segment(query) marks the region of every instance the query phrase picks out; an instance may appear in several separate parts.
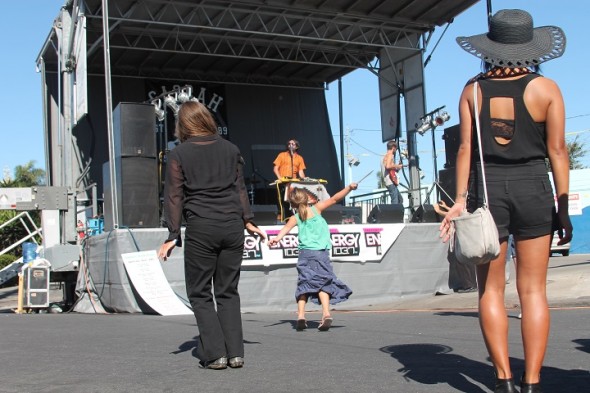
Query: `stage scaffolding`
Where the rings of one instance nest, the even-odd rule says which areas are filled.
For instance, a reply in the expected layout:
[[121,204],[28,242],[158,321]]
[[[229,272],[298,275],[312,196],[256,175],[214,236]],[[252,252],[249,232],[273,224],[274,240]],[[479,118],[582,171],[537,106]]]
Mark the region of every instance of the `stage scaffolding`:
[[[424,92],[422,55],[435,28],[447,23],[464,10],[474,4],[477,0],[415,0],[411,1],[377,0],[368,1],[314,0],[304,2],[251,0],[236,1],[204,0],[198,2],[161,0],[68,0],[59,12],[37,59],[37,65],[42,77],[45,124],[46,164],[49,185],[67,187],[82,200],[94,181],[89,174],[102,165],[93,155],[96,147],[86,134],[95,133],[107,134],[109,143],[108,159],[112,179],[116,172],[114,167],[112,110],[121,101],[141,101],[146,99],[140,93],[112,91],[113,80],[137,81],[136,86],[151,80],[203,84],[320,90],[355,69],[368,68],[380,78],[382,102],[397,102],[402,95],[406,102],[406,124],[413,126],[413,119],[423,112]],[[68,211],[62,216],[65,242],[75,242],[76,211]],[[419,178],[410,160],[411,188],[420,189]],[[410,154],[416,150],[413,130],[403,130],[410,133],[408,139]],[[392,116],[400,118],[398,107],[383,115],[385,125]],[[111,187],[115,225],[118,203],[115,189]],[[88,105],[97,91],[103,95],[101,104]],[[402,71],[420,77],[410,81],[400,76]],[[383,140],[389,139],[391,130],[384,130]],[[96,78],[103,78],[102,86],[96,86]],[[339,166],[336,161],[326,164]]]

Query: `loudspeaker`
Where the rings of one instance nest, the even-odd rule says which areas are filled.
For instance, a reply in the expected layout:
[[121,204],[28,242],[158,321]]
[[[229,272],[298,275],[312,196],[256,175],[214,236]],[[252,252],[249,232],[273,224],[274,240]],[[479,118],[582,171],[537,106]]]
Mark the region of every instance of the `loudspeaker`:
[[113,131],[114,137],[113,141],[116,157],[140,156],[143,157],[157,157],[156,146],[155,117],[154,106],[150,104],[138,103],[128,103],[122,102],[117,105],[113,112]]
[[460,129],[459,125],[449,127],[445,128],[444,133],[442,138],[445,143],[445,149],[446,161],[443,168],[454,168],[456,164],[456,159],[460,142]]
[[367,219],[368,223],[404,223],[404,208],[403,204],[379,204],[374,206],[369,215]]
[[453,205],[453,201],[445,194],[448,194],[452,199],[456,192],[456,177],[455,168],[439,170],[439,185],[445,192],[440,191],[439,193],[440,197],[449,207]]
[[[134,228],[159,228],[159,196],[157,166],[157,158],[141,157],[119,157],[115,159],[118,208],[118,216],[119,226]],[[105,162],[103,166],[104,214],[104,227],[105,231],[112,230],[114,225],[112,217],[113,203],[111,196],[112,183],[110,179],[109,162]]]
[[[277,192],[275,187],[262,188],[254,188],[254,205],[265,205],[276,204],[277,200]],[[249,193],[250,191],[250,187],[248,184],[246,187]]]
[[433,205],[429,204],[425,204],[418,207],[418,208],[414,213],[411,220],[412,223],[432,223],[439,222],[443,219],[435,212]]
[[362,215],[362,211],[361,207],[345,206],[340,205],[336,204],[338,205],[333,205],[323,211],[322,210],[322,215],[328,224],[334,225],[347,224],[360,224],[362,221],[361,217]]
[[251,205],[251,209],[254,216],[254,222],[258,225],[276,225],[277,221],[277,205]]

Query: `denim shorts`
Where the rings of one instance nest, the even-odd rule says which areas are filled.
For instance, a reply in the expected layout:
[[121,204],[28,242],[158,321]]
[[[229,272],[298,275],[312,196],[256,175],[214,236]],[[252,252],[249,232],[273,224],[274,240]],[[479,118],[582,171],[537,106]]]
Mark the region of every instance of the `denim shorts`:
[[[551,234],[557,227],[557,216],[556,212],[554,194],[544,161],[535,161],[527,163],[506,165],[490,164],[485,165],[488,195],[488,206],[498,228],[500,239],[506,238],[510,234],[526,238],[533,238]],[[483,204],[483,186],[479,163],[476,170],[470,174],[469,193],[467,205],[468,211],[472,211]]]

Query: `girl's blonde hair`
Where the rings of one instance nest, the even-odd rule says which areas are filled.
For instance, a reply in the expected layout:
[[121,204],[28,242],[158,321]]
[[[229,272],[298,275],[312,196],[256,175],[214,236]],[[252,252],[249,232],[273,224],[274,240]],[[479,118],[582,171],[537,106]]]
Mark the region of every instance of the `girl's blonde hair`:
[[299,217],[301,221],[305,221],[307,218],[308,194],[304,189],[298,188],[292,188],[289,193],[289,200],[292,207],[298,210]]
[[178,114],[178,118],[176,126],[176,135],[182,143],[193,136],[202,135],[213,135],[217,133],[217,127],[216,123],[208,109],[204,105],[199,102],[193,101],[189,101],[181,104]]

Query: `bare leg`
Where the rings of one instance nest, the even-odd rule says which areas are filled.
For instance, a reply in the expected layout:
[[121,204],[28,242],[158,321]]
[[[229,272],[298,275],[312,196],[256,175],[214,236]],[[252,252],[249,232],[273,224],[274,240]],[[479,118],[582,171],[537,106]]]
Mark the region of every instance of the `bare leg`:
[[477,275],[479,298],[479,319],[483,337],[496,373],[496,377],[500,379],[508,379],[512,377],[509,361],[508,340],[508,320],[504,302],[505,280],[505,259],[507,247],[507,242],[505,238],[501,243],[501,251],[499,257],[488,264],[477,266],[476,271]]
[[298,310],[298,319],[305,319],[305,308],[307,301],[307,295],[300,295],[298,299],[297,298]]
[[329,308],[330,304],[330,295],[325,292],[321,291],[318,293],[318,297],[322,307],[322,319],[324,319],[331,316]]
[[524,346],[525,366],[525,383],[537,383],[544,358],[549,335],[550,319],[546,294],[546,284],[551,236],[547,235],[532,239],[516,239],[517,267],[517,288],[521,304],[522,314],[521,332]]

